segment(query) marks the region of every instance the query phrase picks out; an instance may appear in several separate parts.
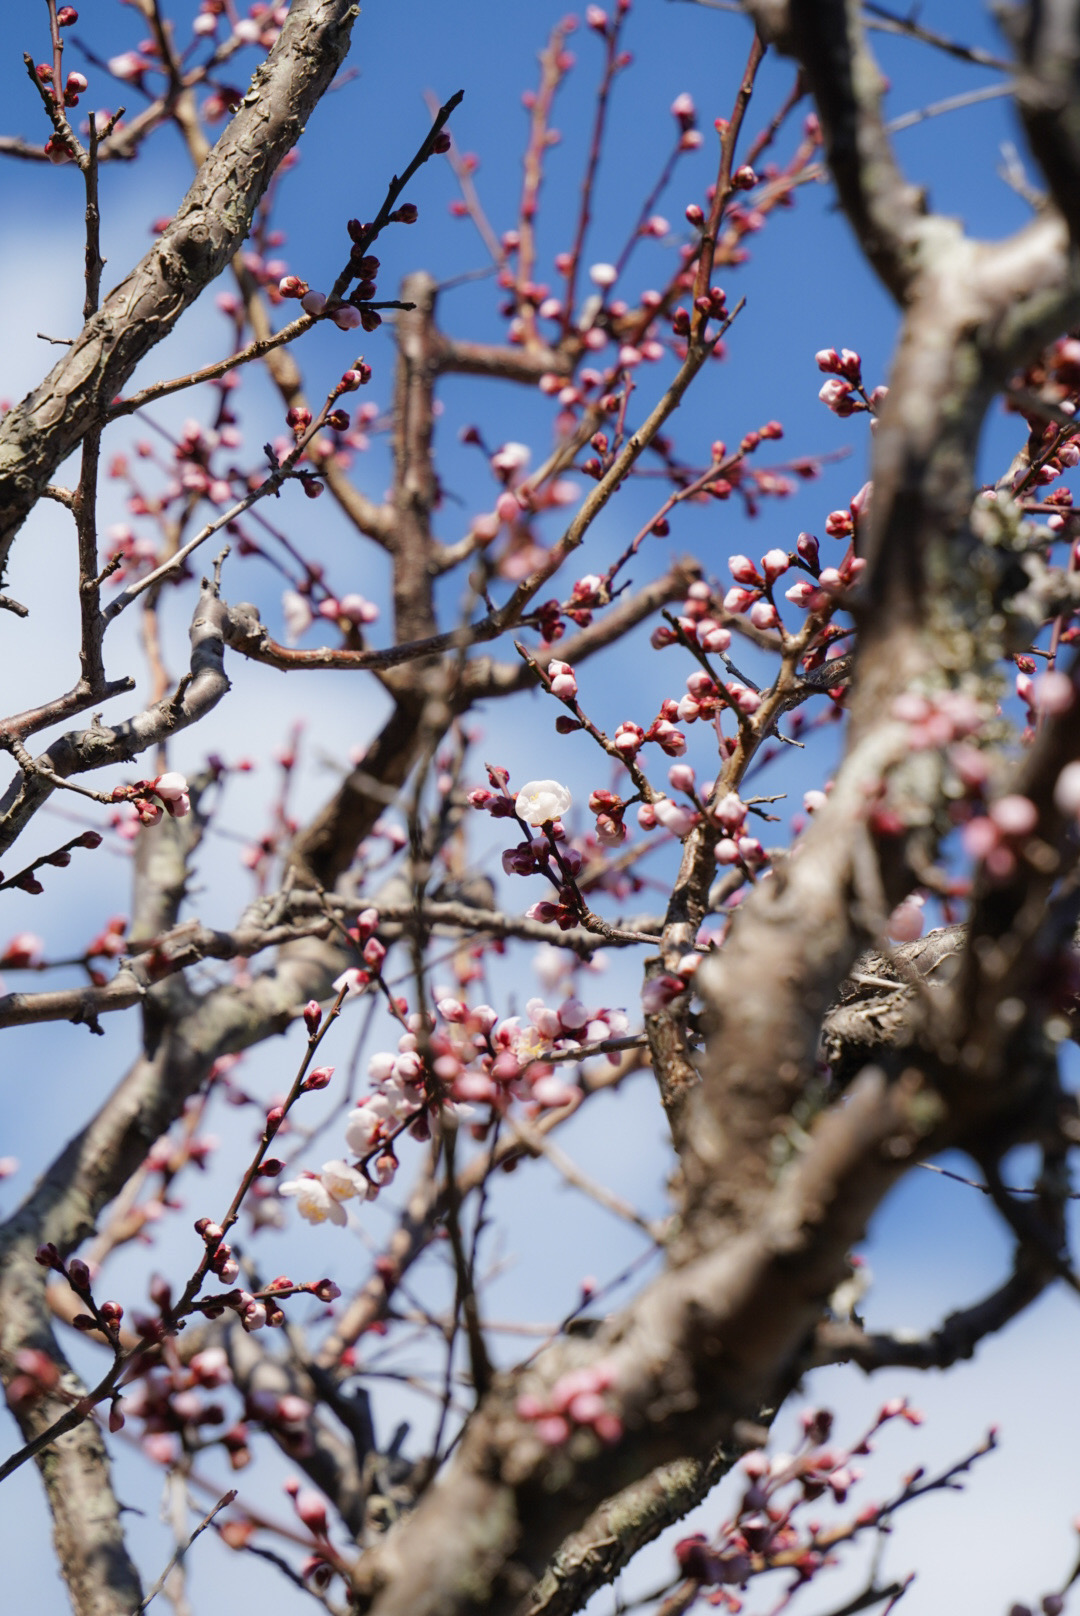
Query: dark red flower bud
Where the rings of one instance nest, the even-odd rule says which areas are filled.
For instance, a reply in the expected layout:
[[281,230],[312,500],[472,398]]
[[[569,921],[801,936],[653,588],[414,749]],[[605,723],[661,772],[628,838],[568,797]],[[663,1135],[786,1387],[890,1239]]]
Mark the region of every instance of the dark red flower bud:
[[73,1288],[82,1294],[88,1295],[91,1289],[90,1274],[88,1266],[81,1258],[72,1258],[68,1265],[68,1278]]

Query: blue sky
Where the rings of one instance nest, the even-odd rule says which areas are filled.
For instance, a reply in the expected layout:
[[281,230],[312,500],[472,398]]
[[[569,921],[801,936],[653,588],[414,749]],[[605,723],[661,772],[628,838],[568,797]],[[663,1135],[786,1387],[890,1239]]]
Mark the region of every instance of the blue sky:
[[[814,1376],[806,1398],[827,1398],[851,1425],[899,1387],[928,1410],[927,1427],[888,1446],[872,1484],[878,1497],[911,1462],[947,1463],[1000,1421],[1004,1444],[960,1497],[930,1503],[897,1525],[888,1567],[921,1572],[904,1608],[917,1616],[1035,1597],[1069,1564],[1080,1486],[1076,1471],[1075,1302],[1056,1294],[952,1376],[863,1381],[851,1371]],[[723,579],[728,555],[790,545],[861,486],[869,460],[865,420],[837,421],[817,400],[816,348],[857,347],[869,382],[885,381],[896,324],[893,308],[854,248],[828,185],[809,186],[752,241],[752,261],[723,277],[729,300],[747,296],[723,363],[709,366],[674,426],[681,450],[702,463],[712,443],[779,417],[785,454],[849,453],[786,501],[767,501],[753,524],[732,504],[684,512],[670,539],[644,548],[631,574],[638,584],[687,550]],[[428,124],[422,95],[466,91],[452,126],[460,148],[479,154],[478,187],[496,230],[514,223],[525,122],[520,93],[535,81],[535,53],[564,9],[541,0],[372,0],[356,23],[350,78],[312,116],[277,212],[289,268],[325,288],[346,253],[345,219],[373,214],[390,172],[407,162]],[[707,137],[658,206],[676,227],[713,174],[712,118],[728,111],[750,39],[745,21],[684,0],[636,0],[625,37],[636,63],[619,81],[586,262],[613,258],[672,139],[671,101],[689,90]],[[192,769],[208,750],[256,755],[262,767],[230,788],[223,824],[244,838],[260,831],[274,778],[270,758],[295,720],[306,724],[298,809],[312,810],[333,787],[323,759],[365,742],[384,710],[368,683],[319,674],[290,679],[248,664],[231,667],[236,689],[203,727],[174,744],[173,766]],[[923,1327],[985,1291],[1008,1264],[1009,1243],[979,1195],[922,1171],[907,1178],[875,1219],[866,1253],[877,1280],[867,1306],[872,1325]],[[0,396],[17,400],[46,370],[52,353],[33,333],[71,334],[81,309],[81,198],[76,174],[8,161],[0,168],[4,225],[0,238]],[[507,1264],[491,1281],[489,1313],[502,1319],[551,1320],[571,1306],[583,1275],[614,1276],[642,1250],[641,1236],[533,1167],[497,1185]],[[100,1040],[69,1026],[7,1031],[3,1153],[20,1156],[23,1171],[0,1187],[5,1211],[111,1088],[135,1048],[136,1024],[114,1015]],[[56,692],[74,678],[73,544],[65,513],[51,505],[35,513],[15,549],[9,585],[33,615],[0,621],[0,667],[9,711]],[[1021,141],[1006,105],[994,100],[903,132],[897,151],[938,209],[960,215],[971,233],[995,239],[1024,222],[1027,207],[996,175],[1002,141]],[[447,497],[439,535],[453,540],[494,495],[483,457],[457,441],[459,426],[474,421],[488,441],[548,442],[552,409],[536,393],[459,377],[445,384],[438,446]],[[664,1122],[647,1079],[636,1078],[619,1097],[598,1102],[566,1133],[565,1146],[586,1169],[654,1216],[665,1210]],[[122,851],[108,845],[50,877],[45,898],[5,892],[0,938],[30,927],[60,956],[128,902]],[[101,179],[107,287],[146,249],[151,219],[172,213],[190,178],[186,157],[173,131],[163,131],[138,164],[108,167]],[[472,225],[448,214],[457,189],[447,165],[433,162],[409,188],[421,219],[380,242],[382,293],[417,266],[446,282],[486,264]],[[582,798],[600,779],[586,737],[557,740],[550,705],[533,697],[479,715],[476,755],[507,764],[515,782],[554,773]],[[579,62],[560,97],[539,241],[544,275],[569,240],[601,46],[583,27],[570,42]],[[186,1214],[163,1229],[155,1252],[125,1251],[115,1266],[115,1293],[137,1307],[150,1263],[178,1273],[190,1259],[189,1219],[227,1200],[251,1114],[227,1112],[211,1121],[223,1144],[205,1177],[184,1186]],[[67,1606],[52,1570],[38,1479],[28,1468],[8,1483],[0,1544],[13,1607],[53,1616]],[[686,671],[648,655],[645,633],[581,672],[582,701],[602,725],[651,717],[663,695],[678,694]],[[350,534],[325,498],[314,507],[291,487],[272,516],[327,566],[335,585],[387,604],[382,558]],[[306,1604],[267,1567],[232,1555],[206,1535],[191,1562],[191,1593],[197,1616],[216,1616],[251,1592],[285,1614]],[[993,81],[992,73],[875,33],[895,116]],[[19,56],[48,54],[39,0],[9,0],[0,73],[6,132],[42,139],[42,115]],[[267,1265],[360,1280],[367,1270],[363,1234],[298,1226],[267,1249]],[[226,351],[230,330],[206,297],[138,372],[139,384],[215,359]],[[156,1519],[161,1474],[121,1449],[117,1488],[146,1514],[131,1517],[131,1539],[150,1578],[169,1555],[169,1535]],[[216,838],[200,863],[199,913],[227,925],[251,890],[233,839]],[[652,511],[656,486],[635,484],[613,502],[590,534],[582,570],[600,570]],[[452,335],[496,339],[503,333],[493,283],[477,279],[443,293],[439,319]],[[73,33],[106,57],[139,41],[139,18],[129,7],[89,0]],[[230,599],[253,598],[273,628],[281,626],[280,579],[261,563],[231,558],[225,576]],[[354,355],[355,339],[322,327],[298,354],[316,396]],[[961,40],[1002,49],[988,16],[969,0],[937,1],[921,16]],[[243,1081],[265,1097],[284,1087],[296,1055],[295,1040],[273,1040],[247,1057]],[[254,374],[239,391],[248,452],[283,429],[279,404]],[[782,766],[792,803],[829,775],[836,731]],[[621,957],[582,994],[594,1002],[636,1004],[638,966]],[[791,64],[766,61],[747,123],[753,133],[789,90]],[[283,1465],[267,1454],[243,1492],[284,1516]],[[987,475],[1001,468],[1017,439],[1015,424],[994,409],[985,436]],[[391,342],[385,332],[365,340],[375,402],[389,403]],[[163,626],[172,673],[183,667],[189,597],[178,595]],[[109,643],[110,673],[141,670],[134,622],[125,618]],[[398,1390],[378,1384],[375,1410],[384,1437],[399,1416],[424,1417]],[[70,833],[43,813],[19,845],[32,858]],[[159,405],[153,417],[170,430],[212,405],[188,396]],[[356,466],[359,485],[378,497],[387,478],[379,441]],[[648,243],[630,277],[634,289],[660,280],[669,258]],[[511,953],[495,985],[527,998],[528,960]],[[672,1564],[661,1546],[626,1589],[655,1584]],[[91,69],[85,106],[117,105],[118,93]],[[125,517],[116,485],[105,484],[102,526]],[[343,1065],[360,1019],[357,1006],[331,1057]],[[378,1240],[391,1214],[377,1202],[368,1233]],[[692,733],[691,759],[708,774],[704,737]],[[258,57],[246,51],[232,78],[242,88]],[[195,8],[173,7],[182,41]],[[777,144],[782,159],[792,150],[799,119]],[[445,1277],[433,1269],[424,1294],[437,1299]],[[538,895],[528,882],[506,899],[526,903]],[[699,1513],[705,1528],[722,1513],[718,1502]],[[142,434],[119,427],[115,449]]]

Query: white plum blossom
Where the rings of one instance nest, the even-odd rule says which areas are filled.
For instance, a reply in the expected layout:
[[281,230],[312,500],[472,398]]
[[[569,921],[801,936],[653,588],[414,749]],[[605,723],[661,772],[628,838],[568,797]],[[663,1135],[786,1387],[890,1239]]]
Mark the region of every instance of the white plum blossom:
[[174,800],[188,793],[189,788],[186,776],[173,770],[162,774],[155,780],[154,789],[158,796],[167,801]]
[[348,1220],[343,1206],[317,1176],[306,1174],[280,1185],[279,1195],[295,1198],[298,1211],[305,1220],[313,1224],[319,1224],[328,1220],[339,1226],[344,1226]]
[[531,451],[528,446],[519,442],[512,441],[504,444],[491,456],[491,467],[497,472],[508,478],[523,470],[530,463]]
[[571,793],[566,787],[553,780],[539,780],[526,783],[517,794],[515,807],[518,816],[530,825],[540,826],[560,818],[568,811],[572,803]]
[[292,590],[286,590],[282,597],[282,609],[286,630],[286,636],[290,644],[297,642],[314,620],[310,604],[307,598]]
[[573,969],[573,962],[568,959],[565,951],[550,944],[546,943],[539,946],[533,955],[532,966],[543,987],[549,991],[553,991],[557,984]]
[[343,1160],[333,1160],[323,1164],[319,1176],[321,1183],[335,1200],[341,1202],[356,1197],[364,1200],[372,1198],[376,1192],[375,1188],[363,1174]]
[[362,1157],[372,1149],[384,1119],[372,1104],[365,1102],[351,1111],[346,1118],[345,1137],[349,1149],[358,1157]]

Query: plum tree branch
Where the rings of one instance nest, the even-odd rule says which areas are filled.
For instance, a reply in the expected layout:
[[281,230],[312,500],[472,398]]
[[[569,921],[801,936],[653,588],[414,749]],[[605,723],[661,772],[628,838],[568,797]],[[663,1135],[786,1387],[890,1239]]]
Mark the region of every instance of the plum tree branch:
[[344,58],[358,8],[348,0],[300,0],[290,10],[276,45],[255,75],[244,101],[201,167],[172,221],[141,261],[107,297],[42,384],[0,421],[0,574],[16,533],[55,470],[93,425],[100,424],[113,398],[120,393],[140,359],[172,329],[179,317],[221,271],[249,232],[254,211],[282,158],[290,150]]

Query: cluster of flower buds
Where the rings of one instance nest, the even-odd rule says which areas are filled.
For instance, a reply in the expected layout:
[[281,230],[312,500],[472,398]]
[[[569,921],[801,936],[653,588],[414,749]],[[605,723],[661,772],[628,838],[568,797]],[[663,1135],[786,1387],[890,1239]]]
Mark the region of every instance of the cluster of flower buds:
[[299,590],[287,589],[282,594],[282,613],[289,642],[294,643],[301,638],[317,617],[336,624],[346,634],[355,629],[370,625],[380,619],[379,607],[358,593],[349,593],[339,597],[327,592],[315,608],[312,604],[313,583],[311,579],[304,579]]
[[288,6],[283,4],[272,5],[260,0],[251,5],[248,15],[234,20],[232,15],[226,16],[226,8],[222,0],[201,0],[201,4],[192,24],[192,31],[196,39],[216,37],[222,17],[233,24],[230,31],[232,41],[239,45],[257,45],[267,49],[271,48],[277,39],[288,13]]
[[[990,761],[987,753],[974,743],[993,714],[985,704],[963,690],[948,689],[926,692],[908,691],[894,700],[891,715],[906,726],[906,743],[911,752],[942,750],[953,778],[951,817],[956,824],[972,821],[973,805],[982,798],[990,779]],[[876,834],[887,836],[902,835],[907,828],[908,812],[902,801],[890,802],[884,782],[869,812],[869,824]],[[976,845],[982,833],[975,830]]]
[[545,1056],[624,1035],[629,1025],[623,1011],[605,1008],[593,1012],[571,997],[556,1010],[533,998],[526,1007],[526,1021],[514,1016],[499,1023],[496,1012],[486,1005],[470,1007],[447,991],[439,991],[437,1018],[429,1021],[427,1042],[430,1078],[419,1050],[420,1020],[414,1015],[395,1052],[378,1052],[368,1064],[372,1090],[346,1117],[345,1141],[356,1162],[337,1160],[325,1163],[319,1173],[307,1172],[280,1186],[279,1194],[294,1198],[301,1216],[311,1223],[331,1222],[343,1226],[348,1219],[343,1204],[351,1199],[370,1200],[392,1181],[398,1165],[394,1143],[405,1130],[421,1140],[429,1136],[428,1110],[435,1106],[465,1119],[473,1116],[472,1103],[482,1101],[501,1113],[514,1101],[547,1108],[575,1103],[579,1091],[556,1076],[555,1065]]
[[556,1008],[536,997],[526,1003],[524,1018],[516,1016],[499,1021],[489,1006],[469,1007],[449,993],[440,998],[437,1005],[441,1025],[433,1035],[434,1071],[441,1081],[450,1084],[454,1099],[467,1103],[486,1103],[503,1113],[514,1100],[548,1109],[574,1103],[579,1091],[558,1075],[556,1064],[544,1057],[621,1037],[630,1026],[624,1011],[607,1007],[591,1010],[573,995]]
[[[872,1437],[880,1427],[898,1416],[917,1426],[923,1417],[899,1397],[885,1404],[867,1433],[848,1450],[828,1446],[834,1418],[827,1409],[802,1415],[803,1440],[795,1452],[771,1457],[759,1449],[746,1455],[741,1467],[748,1484],[735,1514],[711,1539],[702,1531],[679,1540],[673,1548],[680,1575],[717,1591],[710,1602],[733,1613],[742,1609],[742,1600],[726,1593],[728,1587],[744,1586],[751,1576],[781,1564],[792,1568],[804,1583],[832,1561],[818,1541],[821,1526],[811,1520],[802,1528],[797,1521],[801,1510],[826,1495],[841,1505],[864,1474],[852,1459],[872,1453]],[[884,1510],[870,1504],[855,1517],[850,1535],[879,1526]]]
[[854,536],[859,519],[868,512],[873,485],[867,482],[852,499],[847,510],[839,509],[830,512],[825,521],[825,531],[831,537],[839,539],[850,539]]
[[183,775],[175,771],[168,771],[151,780],[145,779],[128,786],[118,786],[113,789],[112,801],[131,803],[140,823],[147,826],[155,824],[161,819],[163,811],[173,818],[181,818],[190,813],[191,806],[188,782]]
[[[73,71],[68,73],[63,90],[63,105],[69,109],[78,105],[81,94],[85,92],[88,86],[87,78],[81,72]],[[53,66],[42,62],[36,69],[37,78],[43,84],[51,86],[53,81]],[[62,8],[70,13],[70,21],[77,20],[77,15],[72,8]]]
[[629,1024],[624,1012],[607,1008],[591,1011],[573,997],[554,1009],[539,999],[529,1000],[525,1019],[513,1016],[501,1022],[489,1005],[470,1006],[447,990],[439,989],[436,1016],[427,1024],[428,1069],[419,1051],[420,1020],[414,1015],[395,1052],[379,1052],[368,1062],[372,1090],[346,1117],[345,1141],[356,1162],[341,1160],[325,1163],[319,1173],[306,1172],[281,1187],[279,1193],[294,1198],[300,1215],[311,1223],[347,1223],[344,1203],[351,1199],[372,1200],[393,1178],[398,1165],[394,1143],[406,1131],[421,1139],[429,1137],[428,1111],[434,1106],[466,1120],[472,1117],[475,1102],[489,1105],[492,1115],[505,1112],[514,1100],[541,1109],[574,1104],[579,1091],[559,1077],[549,1056],[624,1035]]
[[996,799],[989,806],[987,813],[970,819],[963,825],[962,838],[964,849],[973,859],[980,860],[984,870],[993,880],[1006,881],[1015,873],[1018,858],[1022,856],[1026,845],[1037,831],[1039,816],[1036,806],[1026,795],[1012,793]]
[[151,538],[137,536],[128,524],[113,524],[107,530],[106,560],[109,567],[109,576],[118,583],[137,577],[141,574],[149,571],[158,564],[158,551],[156,542]]
[[547,672],[550,692],[560,700],[569,703],[575,702],[578,692],[577,680],[573,669],[569,663],[553,659],[548,665]]
[[[122,1424],[125,1415],[142,1423],[141,1447],[148,1458],[165,1466],[175,1462],[184,1444],[205,1446],[209,1430],[224,1426],[228,1417],[224,1404],[216,1398],[207,1400],[203,1393],[227,1387],[233,1380],[224,1348],[212,1347],[195,1354],[188,1364],[155,1365],[144,1372],[125,1397],[121,1406],[113,1404]],[[246,1442],[235,1427],[219,1437],[235,1470],[243,1467],[250,1458]],[[160,1290],[161,1280],[152,1283],[152,1290]]]
[[529,1423],[543,1442],[550,1447],[562,1447],[576,1432],[589,1431],[604,1444],[616,1444],[623,1435],[622,1421],[612,1404],[611,1393],[617,1379],[614,1365],[602,1359],[598,1364],[568,1371],[561,1376],[546,1394],[523,1393],[516,1401],[516,1411],[519,1418]]
[[728,792],[711,811],[711,817],[724,833],[714,850],[717,863],[721,865],[740,865],[755,871],[767,861],[767,856],[759,840],[745,834],[745,824],[749,810],[735,792]]
[[347,968],[333,983],[335,991],[343,994],[345,999],[360,996],[380,974],[387,951],[386,946],[376,936],[379,920],[378,911],[372,907],[360,912],[354,925],[349,930],[348,934],[361,954],[365,965]]
[[35,1260],[41,1267],[58,1273],[65,1279],[74,1293],[89,1308],[88,1312],[75,1314],[70,1321],[73,1328],[83,1332],[97,1331],[104,1335],[115,1349],[120,1345],[120,1325],[124,1311],[120,1303],[110,1299],[98,1305],[93,1298],[93,1276],[90,1266],[81,1258],[73,1257],[65,1262],[55,1244],[48,1242],[38,1247]]
[[597,789],[591,793],[588,802],[589,810],[596,815],[595,833],[598,843],[604,847],[617,847],[625,841],[628,833],[623,819],[627,804],[615,793],[605,789]]
[[863,390],[860,355],[854,350],[844,349],[838,352],[830,347],[817,352],[815,358],[819,369],[829,377],[819,390],[819,397],[833,413],[842,418],[847,417],[858,411],[865,411],[870,407],[862,396]]

